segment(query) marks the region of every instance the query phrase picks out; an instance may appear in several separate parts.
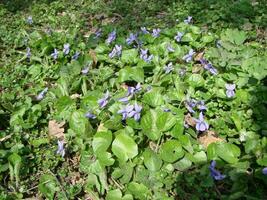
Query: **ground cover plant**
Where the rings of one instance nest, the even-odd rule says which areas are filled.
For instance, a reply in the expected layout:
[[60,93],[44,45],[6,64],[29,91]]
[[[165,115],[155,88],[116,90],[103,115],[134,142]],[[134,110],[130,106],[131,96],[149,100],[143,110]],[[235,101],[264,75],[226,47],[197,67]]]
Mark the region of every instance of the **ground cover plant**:
[[[105,199],[109,200],[154,199],[164,200],[179,199],[266,199],[267,173],[267,125],[266,94],[267,57],[264,30],[264,8],[262,2],[236,1],[234,5],[244,5],[238,9],[239,16],[244,16],[244,22],[226,21],[234,17],[231,13],[224,13],[218,18],[214,13],[207,15],[215,18],[207,22],[201,18],[193,1],[182,1],[178,4],[166,0],[163,8],[175,14],[176,19],[155,15],[161,6],[153,1],[134,1],[130,3],[121,4],[117,1],[79,1],[75,3],[68,1],[41,1],[35,4],[28,0],[21,9],[15,12],[11,1],[1,5],[1,20],[0,33],[1,37],[0,100],[0,199]],[[139,20],[124,10],[132,6],[143,9],[133,9],[133,13],[138,12],[142,14]],[[145,13],[144,2],[150,3],[149,12]],[[254,13],[253,17],[247,16],[246,9]],[[199,5],[206,6],[205,1]]]

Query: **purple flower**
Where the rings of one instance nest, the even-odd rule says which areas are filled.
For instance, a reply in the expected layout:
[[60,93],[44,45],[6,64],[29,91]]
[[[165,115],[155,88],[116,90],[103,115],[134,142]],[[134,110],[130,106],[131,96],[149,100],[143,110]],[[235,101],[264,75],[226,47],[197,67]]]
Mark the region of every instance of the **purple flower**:
[[72,57],[73,60],[77,60],[79,58],[80,52],[76,51],[74,55]]
[[173,38],[178,42],[180,42],[184,34],[185,33],[177,32],[177,35]]
[[133,111],[134,107],[133,105],[127,105],[125,106],[120,110],[116,113],[121,114],[122,114],[122,120],[126,120],[129,116],[129,114]]
[[187,109],[190,113],[195,113],[194,108],[197,104],[197,101],[193,99],[190,99],[186,101],[185,105]]
[[165,74],[171,73],[169,72],[173,71],[174,67],[173,69],[173,65],[171,61],[167,66],[166,64],[164,68]]
[[147,92],[152,90],[152,86],[150,85],[148,85],[146,89]]
[[145,34],[149,34],[149,33],[146,28],[147,27],[141,27],[141,31]]
[[26,56],[29,60],[31,56],[31,50],[28,46],[27,48],[26,51]]
[[118,101],[124,103],[128,103],[128,102],[133,95],[141,91],[142,87],[141,89],[141,84],[139,83],[134,87],[128,87],[126,96],[118,99]]
[[27,23],[31,25],[32,23],[33,25],[33,21],[32,16],[28,16],[28,18],[26,20]]
[[207,110],[207,106],[206,108],[205,103],[202,99],[201,101],[198,101],[197,106],[200,111],[202,111]]
[[180,68],[178,74],[179,72],[179,74],[182,78],[186,73],[187,69],[186,71],[186,68]]
[[140,56],[140,58],[144,60],[144,61],[149,63],[149,61],[150,63],[153,58],[153,55],[148,56],[148,49],[141,49]]
[[195,53],[193,49],[190,49],[189,53],[185,55],[182,59],[186,61],[186,62],[190,62],[192,60],[193,56]]
[[117,56],[119,57],[121,55],[122,47],[121,45],[115,45],[115,46],[111,52],[109,53],[109,57],[111,58],[115,58],[113,57]]
[[211,175],[213,179],[218,180],[222,180],[227,176],[222,174],[217,170],[215,169],[216,165],[216,161],[212,160],[210,166],[209,165],[210,175]]
[[137,121],[141,120],[140,119],[141,114],[142,106],[140,106],[136,103],[135,102],[134,108],[135,109],[131,111],[128,115],[130,117],[135,117],[133,118]]
[[267,167],[266,167],[262,169],[262,173],[265,175],[267,175]]
[[168,44],[167,46],[167,50],[170,52],[174,52],[176,50],[170,45],[172,44]]
[[89,70],[89,67],[86,67],[82,69],[81,72],[81,73],[85,75],[88,74]]
[[126,43],[129,45],[131,45],[136,39],[137,41],[137,34],[130,33],[130,36],[126,39]]
[[171,112],[171,109],[167,108],[164,108],[163,111],[166,112]]
[[103,98],[98,100],[98,103],[100,107],[101,108],[105,107],[107,105],[109,97],[111,97],[109,95],[109,91],[107,91],[104,96]]
[[102,34],[102,30],[100,29],[98,29],[95,33],[95,38],[99,38]]
[[222,46],[221,41],[219,40],[216,41],[216,46],[217,48],[221,48]]
[[124,96],[126,97],[119,98],[118,101],[122,103],[126,103],[124,104],[128,103],[131,97],[129,96]]
[[53,53],[51,54],[51,58],[52,56],[55,61],[58,57],[58,53],[59,54],[56,48],[55,48]]
[[139,83],[134,87],[128,87],[128,89],[127,96],[136,94],[136,93],[140,92],[142,88],[141,89],[141,84]]
[[235,96],[235,91],[234,91],[236,87],[236,85],[234,84],[225,84],[226,92],[226,96],[229,98],[231,98]]
[[210,63],[206,60],[202,58],[201,57],[200,62],[204,68],[205,69],[209,71],[212,75],[217,75],[218,73],[217,69],[213,67],[211,63]]
[[67,43],[65,45],[64,43],[63,50],[63,54],[65,55],[69,54],[70,50],[70,45],[71,44]]
[[85,117],[91,119],[95,119],[96,117],[97,116],[91,113],[92,112],[87,112],[85,115]]
[[47,87],[37,95],[36,99],[39,101],[43,99],[48,90],[48,87]]
[[58,145],[58,148],[56,153],[62,156],[63,158],[65,154],[64,143],[64,141],[59,140],[57,141]]
[[192,19],[192,16],[188,16],[187,19],[184,20],[184,23],[188,24],[191,23]]
[[161,31],[161,29],[157,28],[158,29],[153,29],[152,31],[152,35],[154,38],[159,37],[159,35]]
[[115,30],[113,31],[109,34],[107,39],[106,42],[108,45],[112,43],[110,42],[113,42],[116,38],[116,31]]
[[196,129],[197,131],[201,131],[201,132],[205,131],[209,129],[209,127],[208,123],[204,121],[204,118],[202,112],[200,112],[199,117],[199,119],[195,119],[196,123]]

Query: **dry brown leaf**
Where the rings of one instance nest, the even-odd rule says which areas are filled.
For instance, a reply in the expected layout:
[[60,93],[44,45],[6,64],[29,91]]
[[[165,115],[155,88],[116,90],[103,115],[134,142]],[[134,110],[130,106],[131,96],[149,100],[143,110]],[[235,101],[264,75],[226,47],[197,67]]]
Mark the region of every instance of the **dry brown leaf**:
[[200,52],[199,54],[198,52],[194,58],[195,61],[198,61],[203,58],[204,52]]
[[212,131],[208,131],[200,135],[200,138],[199,136],[198,141],[206,148],[207,148],[209,144],[216,142],[224,141],[223,140],[223,139],[218,137],[216,133]]
[[103,131],[104,132],[108,130],[105,126],[104,128],[104,123],[100,123],[97,129],[97,132],[99,132]]
[[54,120],[50,120],[49,122],[48,131],[50,137],[56,137],[58,139],[64,140],[64,127],[63,127],[65,124],[65,122],[63,122],[59,123]]
[[196,125],[196,121],[195,120],[190,114],[189,112],[185,117],[185,123],[189,125],[190,126],[194,127]]
[[201,65],[194,65],[192,69],[192,73],[196,73],[200,72],[202,68]]
[[93,59],[93,66],[94,68],[97,64],[97,59],[96,52],[92,49],[90,49],[89,52],[90,57]]
[[73,94],[69,97],[72,99],[76,99],[81,97],[81,95],[79,94]]

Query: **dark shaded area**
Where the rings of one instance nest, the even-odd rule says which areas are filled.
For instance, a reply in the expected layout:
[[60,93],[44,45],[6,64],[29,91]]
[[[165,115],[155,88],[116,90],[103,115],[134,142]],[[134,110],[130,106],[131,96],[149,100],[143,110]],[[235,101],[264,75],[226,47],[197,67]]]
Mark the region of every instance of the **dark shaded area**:
[[33,0],[4,0],[0,2],[0,4],[4,4],[3,5],[8,11],[13,12],[21,11],[26,9],[30,7],[32,4],[37,3],[50,3],[56,0],[38,0],[37,2]]
[[164,22],[164,25],[171,25],[175,23],[176,19],[183,19],[189,15],[193,16],[195,23],[207,24],[211,26],[218,25],[222,27],[237,27],[239,28],[246,23],[252,23],[261,27],[267,27],[267,5],[265,0],[254,1],[248,0],[204,0],[200,1],[196,0],[182,0],[178,1],[174,0],[136,0],[123,2],[119,0],[115,0],[107,2],[107,8],[109,8],[111,14],[117,13],[122,16],[122,25],[126,27],[131,28],[142,25],[156,24],[160,22]]

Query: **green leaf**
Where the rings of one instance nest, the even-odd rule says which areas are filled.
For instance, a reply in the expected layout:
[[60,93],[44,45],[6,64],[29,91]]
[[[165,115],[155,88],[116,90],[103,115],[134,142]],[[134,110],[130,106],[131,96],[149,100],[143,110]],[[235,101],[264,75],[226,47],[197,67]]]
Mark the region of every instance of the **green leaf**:
[[130,67],[128,66],[124,68],[119,71],[118,80],[118,82],[122,82],[134,80],[134,81],[142,83],[143,81],[144,83],[144,70],[142,68],[138,67]]
[[160,149],[160,155],[162,159],[163,160],[167,162],[168,162],[172,163],[176,161],[184,156],[184,153],[181,144],[176,140],[170,140],[166,142],[165,142]]
[[116,190],[112,190],[108,192],[105,199],[108,200],[121,200],[122,196],[122,194],[120,190],[118,189],[114,189]]
[[45,174],[41,176],[38,187],[39,191],[48,199],[50,200],[54,199],[54,196],[57,191],[59,191],[59,187],[58,187],[56,178],[54,176],[47,174]]
[[127,190],[133,195],[135,199],[145,200],[149,199],[148,197],[150,196],[150,192],[146,186],[141,183],[141,184],[134,182],[130,182],[132,183],[129,183]]
[[157,88],[153,88],[152,90],[144,94],[143,98],[143,102],[153,107],[156,107],[164,104],[164,100],[162,95],[161,94],[161,90]]
[[188,79],[188,81],[189,85],[193,87],[194,88],[198,87],[202,87],[204,85],[205,81],[203,77],[199,74],[191,74]]
[[243,44],[247,37],[246,33],[244,31],[240,31],[236,29],[227,29],[222,37],[223,40],[227,40],[237,45],[239,45]]
[[238,157],[239,157],[241,153],[239,147],[233,144],[229,143],[219,142],[221,143],[213,143],[208,146],[207,150],[208,158],[211,160],[219,157],[220,158],[231,164],[234,163],[238,162]]
[[137,63],[138,61],[138,53],[137,49],[129,49],[127,50],[123,50],[122,52],[121,61],[124,63]]
[[69,123],[70,129],[71,129],[79,136],[83,138],[86,138],[92,134],[92,128],[87,118],[85,118],[84,113],[82,111],[76,110],[78,111],[75,111],[71,114]]
[[152,140],[157,140],[160,136],[161,132],[164,132],[169,130],[175,125],[177,118],[176,120],[175,116],[170,113],[166,112],[164,112],[160,109],[154,110],[151,109],[142,117],[141,122],[141,126],[145,135],[146,135]]
[[157,127],[157,112],[154,110],[149,110],[141,119],[141,126],[145,135],[150,139],[153,140],[157,140],[160,136],[161,132],[160,131]]
[[93,151],[97,154],[99,153],[97,152],[103,152],[107,150],[110,145],[112,141],[112,135],[111,131],[106,131],[108,132],[97,132],[93,138],[92,147],[93,147]]
[[162,161],[156,153],[149,149],[146,149],[143,154],[144,158],[144,163],[147,168],[151,171],[157,171],[161,168],[162,162]]
[[138,153],[138,147],[134,140],[128,135],[123,132],[116,136],[116,137],[112,144],[112,152],[118,157],[120,161],[125,162],[129,159],[134,158]]

